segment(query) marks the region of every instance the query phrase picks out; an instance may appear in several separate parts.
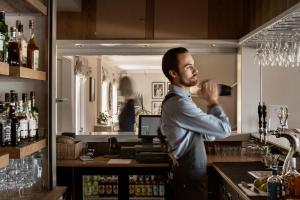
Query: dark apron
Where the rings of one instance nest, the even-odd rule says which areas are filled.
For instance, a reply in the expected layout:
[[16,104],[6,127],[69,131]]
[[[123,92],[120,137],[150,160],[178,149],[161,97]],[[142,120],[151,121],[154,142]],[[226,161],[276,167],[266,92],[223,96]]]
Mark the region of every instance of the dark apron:
[[201,135],[195,135],[191,146],[189,151],[185,155],[179,159],[179,167],[174,168],[172,172],[173,179],[170,180],[171,198],[169,199],[176,200],[208,200],[208,178],[206,174],[206,170],[207,164],[206,154],[204,144]]

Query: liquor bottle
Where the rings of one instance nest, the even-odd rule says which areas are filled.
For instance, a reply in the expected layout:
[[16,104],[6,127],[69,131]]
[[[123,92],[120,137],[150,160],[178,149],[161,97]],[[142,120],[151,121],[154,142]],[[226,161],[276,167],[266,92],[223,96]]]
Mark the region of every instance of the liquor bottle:
[[35,96],[35,92],[33,91],[30,92],[31,107],[31,111],[34,122],[34,127],[33,127],[34,129],[31,140],[35,140],[38,139],[38,133],[39,119],[39,115],[38,108],[36,106]]
[[144,176],[141,175],[140,177],[140,181],[141,185],[140,183],[141,191],[141,196],[144,197],[146,196],[146,192],[147,192],[145,181]]
[[10,112],[9,116],[11,120],[11,142],[12,146],[18,146],[20,142],[19,132],[18,130],[19,126],[19,122],[17,118],[16,119],[15,111],[15,107],[16,106],[12,105],[10,107]]
[[10,39],[8,43],[8,64],[11,66],[20,66],[20,50],[19,45],[16,39],[16,29],[15,27],[11,27],[10,29],[11,35]]
[[10,145],[11,138],[10,137],[11,133],[11,129],[10,122],[8,118],[7,114],[5,110],[5,107],[3,102],[1,102],[0,105],[0,138],[1,146],[5,146]]
[[27,49],[28,43],[27,45],[27,40],[24,35],[23,30],[23,26],[20,22],[17,27],[18,31],[18,38],[17,36],[18,40],[20,49],[20,66],[25,67],[27,66]]
[[37,70],[39,65],[39,49],[36,44],[34,36],[34,24],[33,20],[29,20],[30,38],[28,41],[27,52],[27,67],[32,69]]
[[22,131],[21,134],[21,141],[22,139],[24,140],[28,139],[29,133],[28,127],[29,123],[29,119],[30,115],[28,107],[28,102],[27,95],[28,94],[24,93],[22,95],[23,108],[22,109],[22,116],[24,116],[24,128],[20,130]]
[[285,198],[295,198],[295,180],[297,176],[298,175],[299,175],[296,169],[296,158],[292,158],[290,165],[290,169],[283,177],[283,182],[285,194]]
[[5,11],[0,11],[0,62],[6,62],[7,60],[7,49],[8,35],[8,27],[5,22]]
[[280,177],[277,173],[277,168],[278,167],[274,166],[272,168],[272,176],[268,178],[267,183],[268,196],[267,197],[268,200],[282,200],[282,181]]

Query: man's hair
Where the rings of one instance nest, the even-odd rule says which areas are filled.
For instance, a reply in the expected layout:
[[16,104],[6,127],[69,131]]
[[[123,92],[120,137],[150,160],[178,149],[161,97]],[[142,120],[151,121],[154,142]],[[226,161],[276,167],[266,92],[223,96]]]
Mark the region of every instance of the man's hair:
[[162,59],[162,70],[165,76],[172,82],[172,78],[170,74],[169,73],[170,70],[175,70],[173,71],[179,72],[178,67],[179,63],[178,62],[178,56],[179,54],[188,53],[188,51],[186,48],[182,47],[176,47],[178,48],[173,48],[168,50],[164,55]]

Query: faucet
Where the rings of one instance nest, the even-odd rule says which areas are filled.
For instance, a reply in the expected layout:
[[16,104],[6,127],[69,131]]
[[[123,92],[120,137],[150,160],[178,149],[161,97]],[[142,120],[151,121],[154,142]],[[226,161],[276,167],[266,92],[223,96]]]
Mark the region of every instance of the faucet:
[[283,166],[282,171],[283,176],[288,171],[290,164],[292,158],[294,154],[299,148],[299,140],[298,138],[292,130],[281,127],[282,128],[278,128],[273,134],[274,135],[278,138],[282,137],[287,139],[288,140],[290,144],[290,148],[286,157],[284,161],[284,162]]

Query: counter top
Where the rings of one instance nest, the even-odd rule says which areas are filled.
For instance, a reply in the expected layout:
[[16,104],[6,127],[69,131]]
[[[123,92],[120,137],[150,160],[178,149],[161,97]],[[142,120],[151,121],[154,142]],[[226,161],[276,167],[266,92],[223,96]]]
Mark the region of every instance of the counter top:
[[212,164],[213,167],[222,177],[244,200],[259,200],[266,199],[266,197],[249,197],[239,188],[238,184],[242,181],[244,181],[248,183],[252,183],[255,179],[249,175],[247,171],[255,171],[266,170],[265,166],[260,162],[229,162],[219,163],[217,162]]
[[108,161],[112,158],[106,158],[102,156],[97,156],[99,157],[95,157],[93,161],[82,161],[78,159],[76,160],[57,160],[57,167],[97,167],[108,168],[112,167],[125,168],[143,168],[147,167],[152,168],[168,168],[170,164],[166,163],[139,163],[134,159],[133,158],[129,164],[109,164]]

